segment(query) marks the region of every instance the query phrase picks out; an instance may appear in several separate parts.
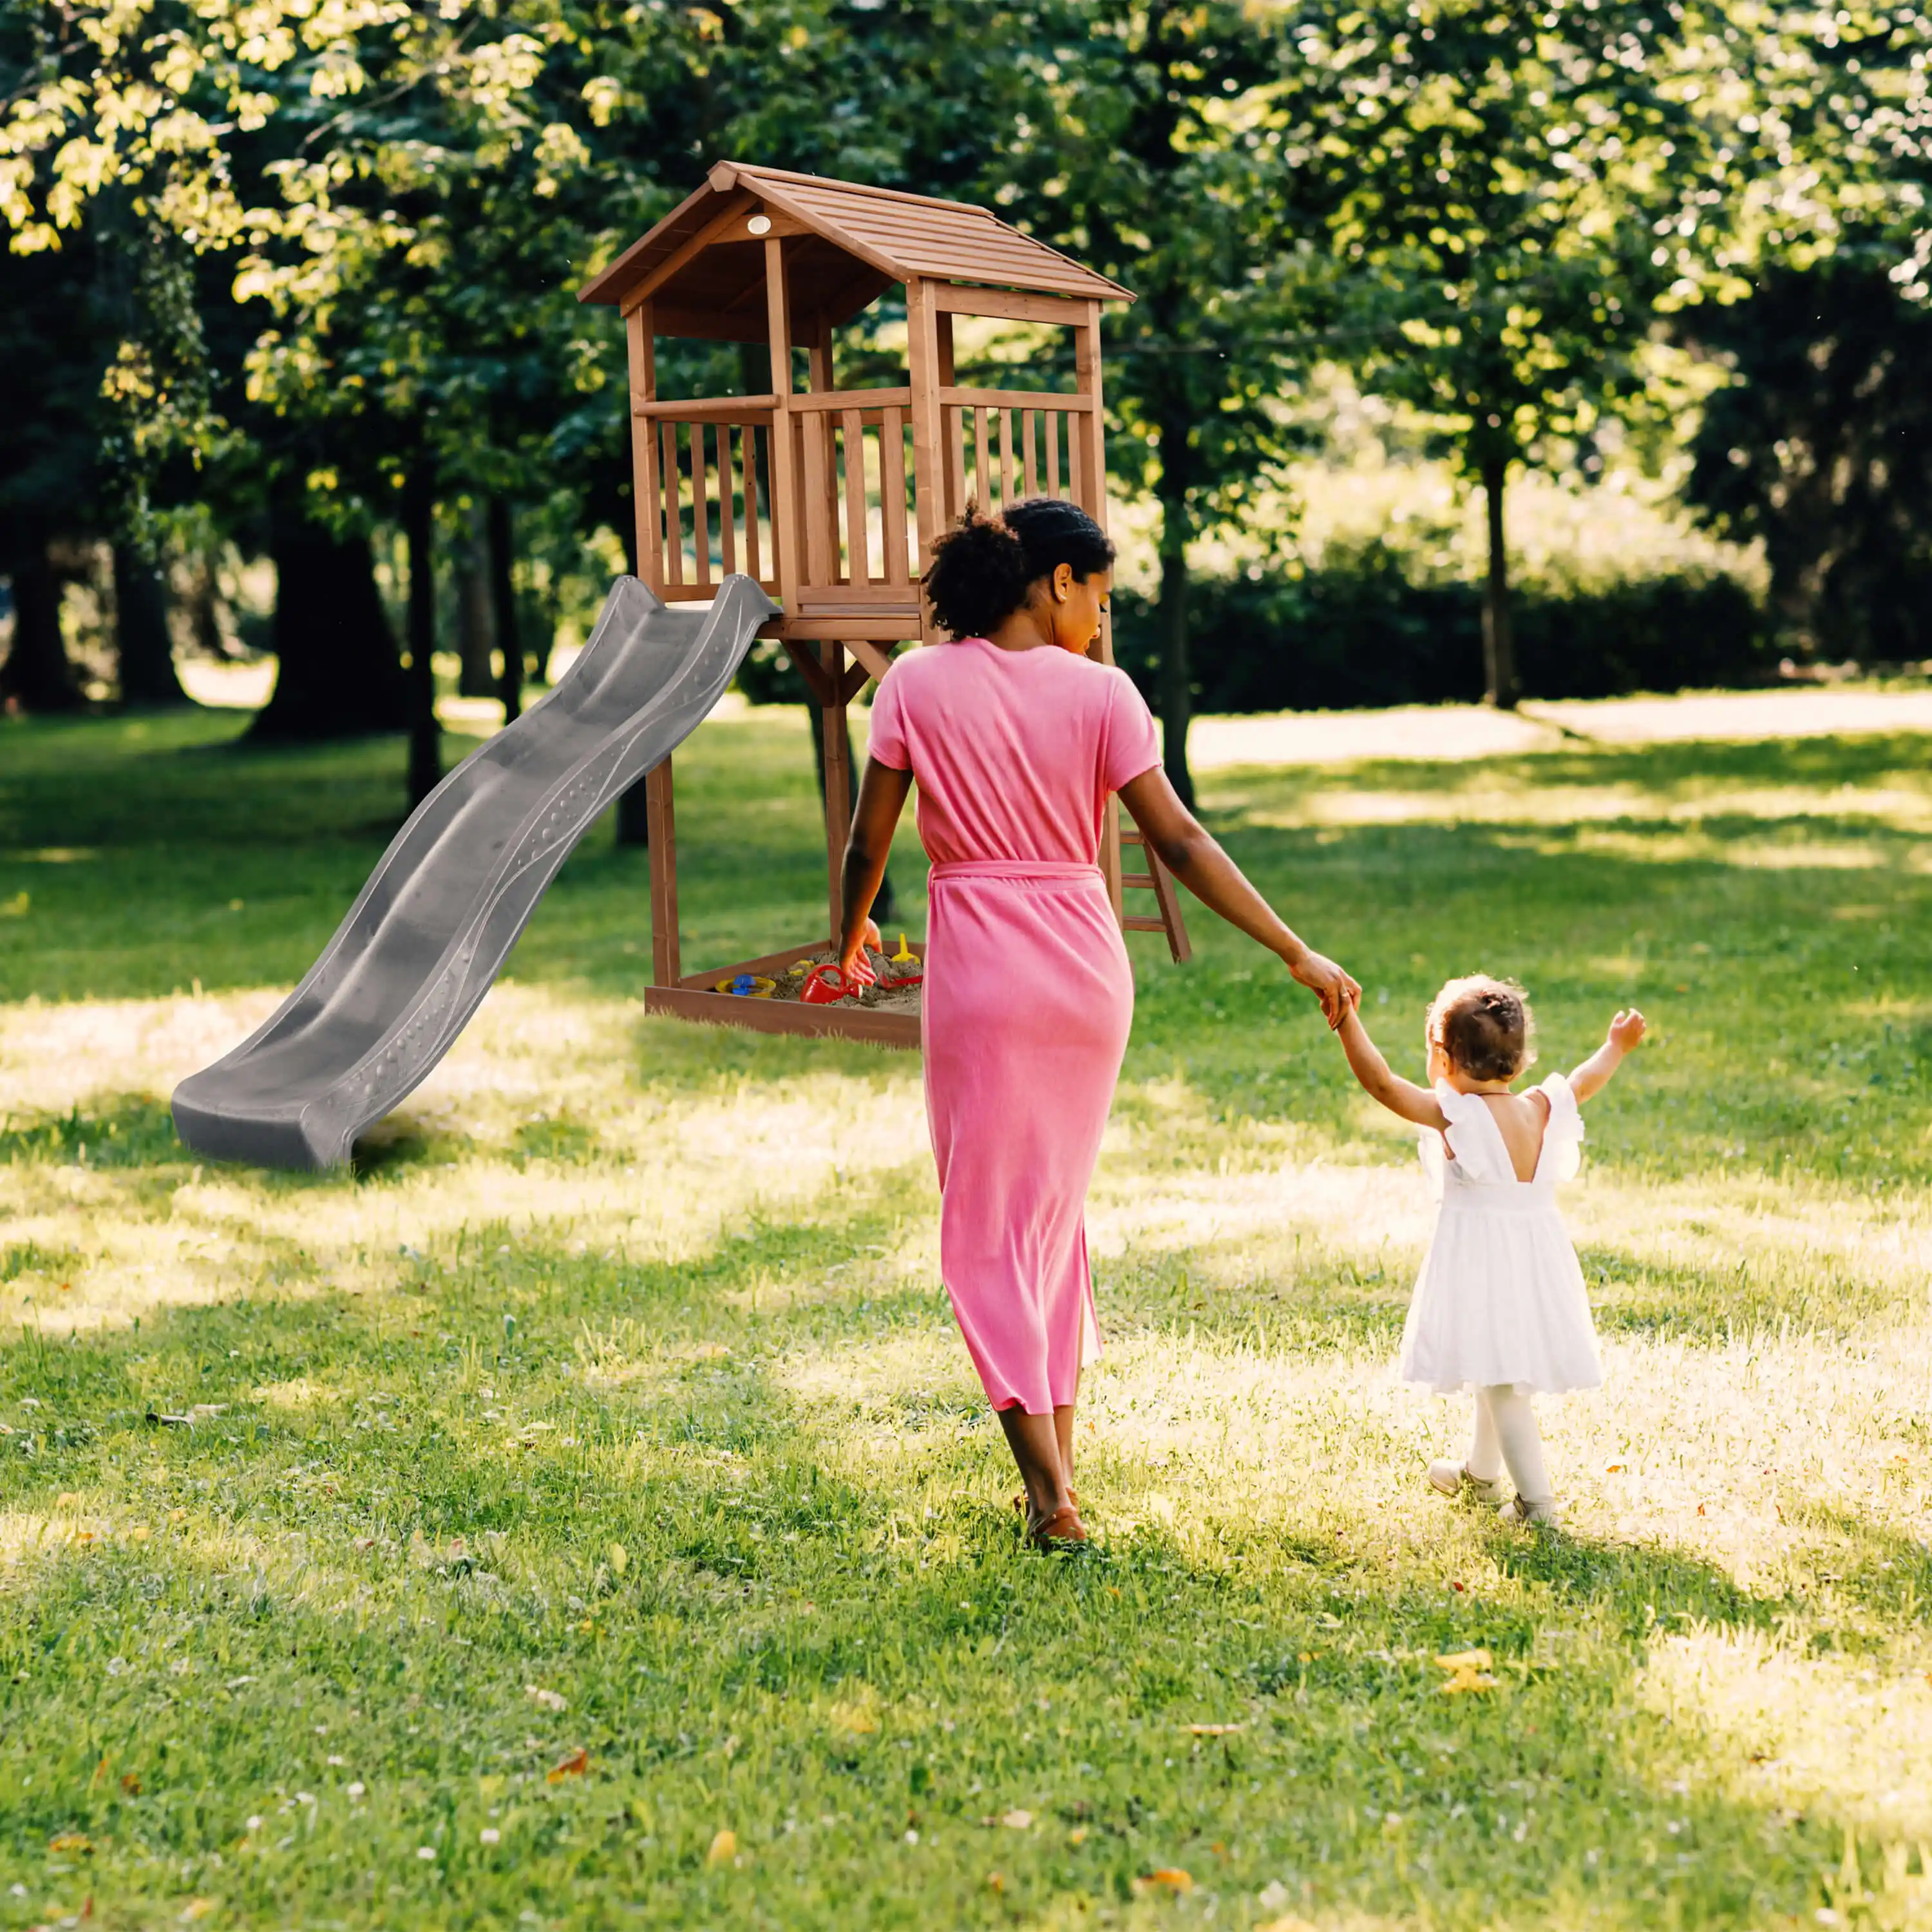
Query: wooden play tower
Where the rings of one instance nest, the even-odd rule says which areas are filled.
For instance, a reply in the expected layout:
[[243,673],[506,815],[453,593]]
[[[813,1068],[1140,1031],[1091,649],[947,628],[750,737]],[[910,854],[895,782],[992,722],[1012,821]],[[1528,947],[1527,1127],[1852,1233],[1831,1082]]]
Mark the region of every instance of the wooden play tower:
[[[620,307],[627,326],[639,574],[664,601],[708,600],[735,571],[756,578],[783,609],[763,632],[780,640],[822,710],[830,932],[836,943],[850,801],[845,708],[902,642],[936,638],[918,585],[934,538],[974,500],[989,512],[1034,494],[1070,497],[1106,526],[1100,320],[1103,303],[1132,300],[1127,290],[976,207],[808,176],[721,162],[700,188],[580,292],[580,300]],[[647,779],[654,967],[646,1010],[767,1030],[838,1034],[892,1045],[917,1045],[918,1019],[910,1014],[737,997],[715,988],[737,974],[770,974],[826,947],[824,937],[760,959],[686,976],[680,958],[672,772],[668,758]],[[954,376],[953,321],[958,315],[1054,326],[1072,336],[1073,385],[1069,392],[960,386]],[[766,345],[769,392],[669,400],[658,394],[656,345],[660,337]],[[832,335],[895,286],[902,288],[909,334],[903,385],[838,389]],[[1101,860],[1115,910],[1128,929],[1164,932],[1177,960],[1188,952],[1172,882],[1148,850],[1124,874],[1117,808],[1110,802]],[[1124,888],[1152,893],[1154,915],[1126,914]]]

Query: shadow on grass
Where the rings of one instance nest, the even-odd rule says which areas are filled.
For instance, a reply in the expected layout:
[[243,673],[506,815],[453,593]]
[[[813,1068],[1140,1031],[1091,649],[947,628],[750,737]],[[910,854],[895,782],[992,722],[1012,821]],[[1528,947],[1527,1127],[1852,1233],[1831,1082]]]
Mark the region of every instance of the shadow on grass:
[[[170,1310],[126,1330],[0,1356],[7,1414],[38,1401],[34,1452],[0,1454],[0,1508],[60,1513],[64,1492],[118,1526],[97,1546],[50,1548],[14,1570],[0,1606],[10,1850],[41,1859],[50,1838],[80,1830],[101,1846],[89,1882],[106,1904],[181,1890],[180,1862],[231,1847],[256,1793],[303,1785],[314,1813],[277,1859],[236,1858],[208,1883],[243,1917],[329,1907],[355,1925],[394,1920],[422,1844],[439,1846],[437,1923],[502,1905],[496,1865],[469,1852],[486,1824],[516,1848],[515,1901],[542,1912],[600,1887],[648,1900],[644,1924],[719,1919],[703,1852],[725,1817],[752,1859],[727,1914],[805,1924],[1004,1922],[1016,1894],[1036,1918],[1091,1900],[1125,1904],[1142,1874],[1178,1864],[1237,1900],[1282,1883],[1304,1910],[1427,1912],[1440,1924],[1750,1924],[1809,1906],[1830,1821],[1787,1825],[1696,1784],[1701,1742],[1634,1706],[1635,1678],[1654,1631],[1689,1619],[1765,1628],[1794,1609],[1670,1550],[1525,1538],[1470,1520],[1433,1547],[1386,1556],[1376,1519],[1306,1529],[1196,1515],[1186,1535],[1142,1528],[1064,1563],[1018,1550],[998,1440],[970,1395],[894,1389],[864,1406],[799,1397],[779,1371],[804,1348],[950,1333],[936,1297],[879,1274],[834,1288],[829,1270],[891,1239],[891,1204],[845,1196],[836,1225],[750,1223],[685,1264],[631,1264],[482,1227],[399,1264],[390,1292]],[[1434,1655],[1480,1644],[1497,1660],[1495,1693],[1446,1699]],[[782,1274],[812,1276],[819,1298],[759,1314],[749,1291]],[[148,1409],[208,1406],[193,1430],[154,1430]],[[1394,1286],[1370,1283],[1363,1322],[1391,1318]],[[854,1444],[880,1430],[888,1438],[854,1474]],[[580,1748],[586,1774],[549,1775]]]

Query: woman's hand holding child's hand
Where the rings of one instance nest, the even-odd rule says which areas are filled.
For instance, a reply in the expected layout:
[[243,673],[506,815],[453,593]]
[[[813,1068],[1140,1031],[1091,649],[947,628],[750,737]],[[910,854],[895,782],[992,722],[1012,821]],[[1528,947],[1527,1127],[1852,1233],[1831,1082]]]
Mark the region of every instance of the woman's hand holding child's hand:
[[1306,950],[1287,962],[1294,980],[1316,994],[1331,1030],[1337,1029],[1361,996],[1361,986],[1342,968],[1322,955]]

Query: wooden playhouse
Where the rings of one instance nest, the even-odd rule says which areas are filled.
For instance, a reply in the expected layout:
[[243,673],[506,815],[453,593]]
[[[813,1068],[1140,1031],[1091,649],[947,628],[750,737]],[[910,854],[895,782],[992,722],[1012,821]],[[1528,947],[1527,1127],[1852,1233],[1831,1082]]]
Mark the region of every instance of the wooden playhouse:
[[[829,932],[835,944],[840,922],[840,876],[851,808],[845,709],[901,643],[934,638],[918,583],[934,540],[972,500],[989,511],[1037,494],[1070,497],[1106,525],[1100,320],[1103,303],[1132,299],[1120,286],[974,206],[778,170],[721,162],[700,188],[580,292],[580,300],[619,306],[626,321],[640,575],[665,601],[710,599],[724,574],[743,571],[783,607],[764,634],[779,639],[821,710],[825,759]],[[647,778],[653,955],[647,1010],[767,1030],[842,1034],[892,1045],[917,1045],[917,1014],[742,997],[718,989],[742,976],[771,976],[826,948],[823,936],[762,958],[686,975],[680,958],[672,768],[668,758]],[[955,379],[952,324],[962,315],[1054,326],[1071,336],[1072,387],[1050,391],[961,386]],[[658,396],[655,346],[659,337],[767,345],[770,392],[669,400]],[[903,290],[909,340],[902,385],[837,388],[832,334],[896,286]],[[1139,869],[1123,872],[1117,807],[1110,803],[1101,860],[1116,912],[1127,929],[1164,932],[1177,961],[1188,952],[1172,881],[1130,832]],[[1152,894],[1152,914],[1127,914],[1124,890]],[[794,352],[802,350],[806,381],[796,382]]]

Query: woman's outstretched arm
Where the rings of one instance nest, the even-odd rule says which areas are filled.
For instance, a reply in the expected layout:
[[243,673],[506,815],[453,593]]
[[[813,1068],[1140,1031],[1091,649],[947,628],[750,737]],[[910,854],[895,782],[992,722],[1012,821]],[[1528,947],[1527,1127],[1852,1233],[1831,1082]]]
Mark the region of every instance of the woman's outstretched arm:
[[843,917],[839,946],[842,968],[847,979],[867,984],[875,976],[864,956],[866,944],[878,944],[878,934],[869,914],[886,868],[892,838],[911,785],[911,773],[868,759],[863,771],[858,800],[846,847],[842,880]]
[[1343,969],[1310,948],[1282,921],[1219,844],[1182,803],[1163,770],[1157,765],[1123,786],[1119,795],[1150,847],[1166,868],[1210,909],[1281,957],[1296,980],[1316,994],[1331,1028],[1339,1026],[1352,1001],[1359,998],[1361,988]]

